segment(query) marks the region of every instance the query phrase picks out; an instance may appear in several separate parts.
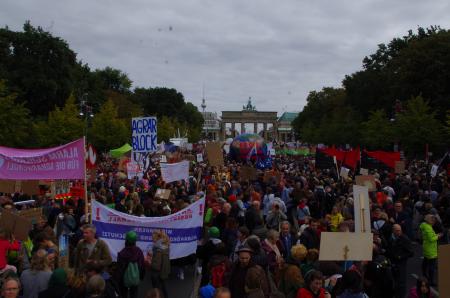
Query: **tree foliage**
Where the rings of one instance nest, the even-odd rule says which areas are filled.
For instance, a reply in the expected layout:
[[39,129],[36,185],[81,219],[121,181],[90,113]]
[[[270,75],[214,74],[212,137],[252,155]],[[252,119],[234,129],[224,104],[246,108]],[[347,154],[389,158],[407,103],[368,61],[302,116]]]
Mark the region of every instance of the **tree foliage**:
[[22,147],[30,146],[32,142],[29,141],[30,133],[29,126],[30,120],[29,115],[30,111],[24,106],[24,103],[18,103],[16,99],[16,95],[8,92],[4,81],[0,81],[0,125],[1,129],[0,138],[0,145],[12,147]]
[[[23,25],[23,31],[15,32],[6,27],[0,29],[0,80],[4,80],[0,93],[0,123],[4,127],[0,133],[0,145],[15,146],[51,146],[68,142],[82,136],[85,129],[91,125],[91,121],[85,123],[85,119],[79,118],[79,106],[82,100],[93,109],[92,128],[88,128],[88,141],[92,140],[100,150],[106,150],[129,141],[131,117],[154,115],[158,117],[160,124],[164,116],[162,132],[166,131],[163,140],[173,137],[178,130],[182,134],[187,133],[191,142],[199,140],[204,118],[194,105],[186,101],[181,93],[172,88],[139,88],[132,90],[132,82],[126,73],[118,69],[107,67],[93,71],[88,64],[78,60],[74,51],[70,49],[67,42],[38,27],[33,27],[29,21]],[[169,123],[171,128],[165,129],[165,125]]]
[[62,109],[56,106],[54,110],[50,112],[46,121],[42,120],[37,122],[34,127],[37,136],[38,144],[45,147],[61,145],[82,137],[85,129],[85,123],[79,116],[79,110],[75,102],[75,97],[71,94]]
[[118,118],[118,110],[112,100],[108,100],[101,108],[99,113],[95,115],[92,124],[89,135],[91,136],[88,142],[92,140],[92,144],[100,151],[106,151],[112,148],[118,148],[131,139],[131,131],[127,127],[124,120]]
[[[345,76],[342,88],[324,88],[320,91],[311,91],[308,97],[307,104],[294,122],[294,129],[305,141],[341,145],[353,142],[374,149],[389,148],[393,142],[399,141],[402,148],[412,154],[423,151],[424,138],[432,146],[438,149],[449,145],[449,139],[442,134],[442,128],[446,119],[446,111],[450,109],[450,85],[448,81],[450,74],[450,31],[435,27],[426,29],[418,27],[417,34],[410,30],[407,35],[400,38],[395,38],[386,44],[380,44],[375,53],[364,58],[362,70]],[[410,132],[402,125],[419,125],[413,119],[427,120],[425,127],[432,132],[428,136],[423,129],[419,130],[427,136],[419,139],[420,134]],[[408,106],[407,111],[398,111],[397,100],[404,107]],[[441,140],[440,144],[436,142],[436,137]],[[395,123],[391,123],[390,119],[396,119]]]

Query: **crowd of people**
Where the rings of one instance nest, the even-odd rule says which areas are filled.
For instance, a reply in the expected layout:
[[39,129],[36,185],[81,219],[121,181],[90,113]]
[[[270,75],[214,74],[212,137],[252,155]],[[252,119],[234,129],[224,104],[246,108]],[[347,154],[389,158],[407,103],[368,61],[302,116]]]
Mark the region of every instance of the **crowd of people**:
[[[205,163],[191,163],[189,180],[167,184],[162,180],[156,159],[142,180],[128,179],[119,169],[118,161],[106,157],[99,163],[95,180],[89,187],[90,197],[118,211],[138,216],[162,216],[175,213],[201,198],[205,197],[204,231],[194,255],[178,260],[169,260],[170,239],[162,230],[152,233],[153,245],[148,251],[142,251],[136,244],[138,236],[134,230],[126,233],[124,246],[113,263],[107,244],[96,236],[96,229],[84,212],[84,200],[59,201],[46,195],[35,197],[34,207],[42,207],[43,217],[35,223],[27,241],[16,242],[14,236],[0,229],[0,266],[2,297],[138,297],[139,288],[146,275],[150,275],[152,289],[146,297],[168,297],[167,280],[171,273],[183,280],[185,266],[198,260],[200,277],[199,297],[241,298],[276,297],[296,298],[319,297],[399,297],[433,297],[432,287],[437,284],[437,245],[448,243],[448,232],[450,225],[450,193],[447,173],[441,169],[434,179],[430,177],[428,163],[412,160],[402,175],[383,170],[369,169],[377,184],[376,191],[370,192],[370,212],[373,237],[373,259],[368,261],[319,261],[321,232],[354,232],[354,213],[352,188],[355,172],[344,179],[338,175],[335,169],[315,169],[314,157],[278,156],[273,159],[273,169],[256,172],[255,177],[242,177],[241,170],[245,163],[226,159],[223,167],[212,167]],[[416,286],[407,289],[408,260],[414,256],[414,245],[421,245],[423,252],[422,272],[413,272],[420,275]],[[62,267],[58,248],[60,235],[68,235],[70,252],[67,265]],[[1,197],[2,209],[18,209],[14,202],[25,199],[19,194],[5,195]],[[165,200],[155,195],[158,188],[171,190],[169,199]]]

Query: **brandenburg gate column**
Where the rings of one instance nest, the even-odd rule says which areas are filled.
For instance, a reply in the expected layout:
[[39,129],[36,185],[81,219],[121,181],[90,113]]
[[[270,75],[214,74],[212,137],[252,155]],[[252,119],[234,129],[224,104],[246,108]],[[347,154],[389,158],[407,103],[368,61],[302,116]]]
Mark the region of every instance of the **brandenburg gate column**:
[[257,134],[258,133],[257,128],[258,128],[258,124],[256,121],[254,124],[254,133]]
[[232,138],[234,138],[236,136],[235,131],[235,122],[233,121],[231,125],[232,134]]
[[263,124],[263,138],[266,139],[267,139],[267,124],[265,121]]

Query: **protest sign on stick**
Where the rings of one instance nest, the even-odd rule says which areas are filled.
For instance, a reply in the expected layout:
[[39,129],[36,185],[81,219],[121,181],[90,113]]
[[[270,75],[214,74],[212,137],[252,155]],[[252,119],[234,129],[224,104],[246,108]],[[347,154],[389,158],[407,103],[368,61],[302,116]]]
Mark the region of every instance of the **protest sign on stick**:
[[364,233],[371,231],[370,210],[369,197],[368,190],[367,186],[353,185],[354,209],[355,232],[359,232]]
[[322,232],[321,237],[319,255],[319,261],[372,261],[373,243],[373,233],[361,233],[339,232]]
[[376,184],[374,176],[370,175],[366,176],[359,175],[355,177],[356,183],[356,185],[364,186],[368,187],[368,190],[371,191],[376,191]]
[[208,161],[211,166],[223,166],[224,164],[223,155],[221,147],[221,144],[217,142],[209,142],[211,143],[206,143],[206,152],[208,157]]

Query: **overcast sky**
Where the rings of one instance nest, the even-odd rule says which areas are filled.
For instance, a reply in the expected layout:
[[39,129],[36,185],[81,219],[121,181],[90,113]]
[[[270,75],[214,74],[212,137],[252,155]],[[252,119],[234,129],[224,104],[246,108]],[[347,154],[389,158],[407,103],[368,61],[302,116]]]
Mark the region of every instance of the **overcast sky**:
[[250,96],[259,111],[301,111],[310,90],[318,90],[325,86],[340,86],[344,76],[360,69],[363,57],[374,52],[378,43],[386,43],[394,37],[405,35],[409,29],[415,29],[419,26],[441,25],[444,29],[450,28],[450,0],[423,1],[411,0],[357,0],[351,1],[337,0],[175,0],[108,0],[1,0],[0,5],[0,26],[8,25],[12,30],[20,30],[27,19],[35,26],[40,26],[67,41],[80,60],[89,64],[92,69],[110,66],[126,72],[133,82],[133,87],[170,87],[182,92],[187,100],[192,102],[200,108],[203,85],[208,111],[240,110]]

